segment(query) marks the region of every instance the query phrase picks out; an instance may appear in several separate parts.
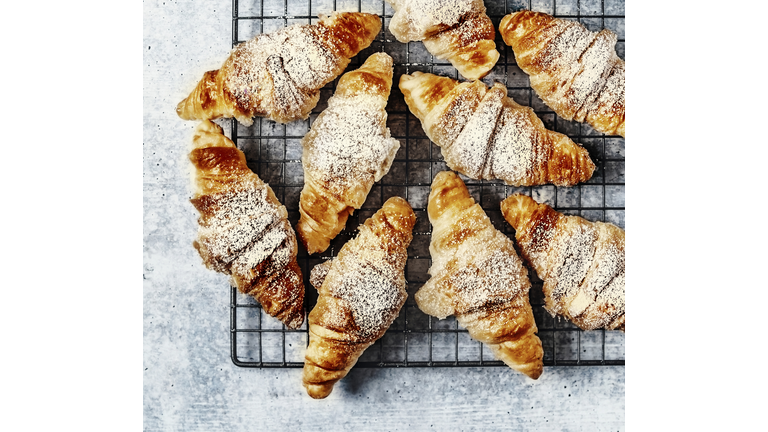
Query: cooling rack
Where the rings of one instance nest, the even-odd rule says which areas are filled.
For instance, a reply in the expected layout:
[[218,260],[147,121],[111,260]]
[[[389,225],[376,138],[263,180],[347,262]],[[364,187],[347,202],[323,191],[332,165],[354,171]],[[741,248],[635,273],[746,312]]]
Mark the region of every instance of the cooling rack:
[[[233,0],[232,31],[233,46],[264,33],[297,23],[317,23],[319,14],[329,15],[333,10],[374,13],[382,17],[382,30],[370,47],[353,58],[346,71],[357,69],[371,53],[384,51],[394,58],[394,82],[387,108],[389,129],[402,145],[388,174],[375,184],[362,208],[351,216],[345,228],[324,254],[309,256],[300,243],[298,257],[307,285],[307,311],[312,310],[318,295],[308,280],[310,270],[316,265],[335,256],[343,244],[355,235],[357,226],[373,215],[389,197],[400,196],[408,200],[418,218],[405,269],[409,298],[388,332],[361,356],[356,367],[435,367],[503,366],[481,342],[474,341],[452,316],[442,321],[426,315],[415,306],[413,295],[429,277],[431,228],[426,211],[431,182],[436,174],[447,169],[439,148],[426,137],[418,119],[409,112],[397,84],[402,74],[420,71],[460,78],[449,62],[433,58],[420,42],[401,43],[387,30],[394,10],[382,0]],[[462,176],[471,194],[487,213],[496,228],[513,238],[514,230],[504,219],[500,210],[500,201],[514,193],[523,193],[552,206],[560,212],[625,227],[625,143],[622,137],[606,136],[583,124],[563,120],[544,104],[530,87],[527,75],[516,65],[513,53],[497,32],[496,45],[501,55],[495,67],[482,81],[489,85],[498,80],[507,86],[509,96],[522,105],[531,106],[548,129],[564,133],[587,149],[597,168],[590,181],[574,187],[539,186],[533,187],[511,187],[500,181],[477,181]],[[320,101],[308,120],[283,125],[258,117],[250,128],[231,120],[232,139],[245,154],[249,167],[270,185],[289,213],[289,219],[294,227],[299,219],[298,204],[303,182],[300,141],[333,93],[338,79],[322,88]],[[308,342],[307,324],[296,330],[287,329],[280,322],[266,314],[255,300],[231,287],[230,313],[232,362],[241,367],[303,367],[303,355]],[[544,349],[544,365],[625,365],[624,333],[616,331],[584,331],[565,320],[551,317],[543,308],[542,283],[531,270],[530,299]],[[610,29],[618,35],[617,54],[625,59],[625,9],[623,0],[484,0],[488,15],[496,28],[506,14],[525,8],[580,22],[591,30]]]

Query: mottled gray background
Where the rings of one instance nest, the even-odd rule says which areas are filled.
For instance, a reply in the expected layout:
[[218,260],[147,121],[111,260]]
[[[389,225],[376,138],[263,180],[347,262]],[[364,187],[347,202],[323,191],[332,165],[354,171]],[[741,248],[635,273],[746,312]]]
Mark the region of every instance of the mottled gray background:
[[[196,232],[196,213],[190,203],[189,164],[186,157],[194,123],[180,120],[175,113],[175,105],[185,97],[205,71],[218,68],[231,48],[231,1],[144,1],[144,157],[143,178],[144,206],[144,430],[184,431],[253,430],[409,430],[624,430],[624,367],[547,367],[540,380],[534,381],[505,367],[466,368],[354,369],[325,401],[310,400],[300,383],[301,369],[247,369],[234,366],[229,357],[229,291],[226,277],[206,270],[191,245]],[[318,12],[331,11],[333,2],[313,2]]]

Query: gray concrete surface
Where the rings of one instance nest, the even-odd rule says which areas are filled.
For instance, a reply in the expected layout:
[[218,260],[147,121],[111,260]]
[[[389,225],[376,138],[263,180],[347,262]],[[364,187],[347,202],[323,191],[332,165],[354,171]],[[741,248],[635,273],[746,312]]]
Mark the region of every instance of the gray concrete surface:
[[[354,369],[325,401],[309,399],[300,384],[301,369],[247,369],[234,366],[229,357],[229,291],[226,277],[206,270],[191,245],[196,232],[196,213],[189,201],[191,194],[188,173],[187,148],[195,124],[177,118],[174,108],[206,70],[218,68],[231,48],[231,0],[199,1],[158,1],[144,1],[144,162],[143,174],[144,206],[144,322],[143,345],[144,427],[145,431],[325,430],[509,430],[616,431],[624,429],[625,367],[548,367],[537,382],[503,367],[475,368],[432,368]],[[329,2],[315,2],[320,7]]]

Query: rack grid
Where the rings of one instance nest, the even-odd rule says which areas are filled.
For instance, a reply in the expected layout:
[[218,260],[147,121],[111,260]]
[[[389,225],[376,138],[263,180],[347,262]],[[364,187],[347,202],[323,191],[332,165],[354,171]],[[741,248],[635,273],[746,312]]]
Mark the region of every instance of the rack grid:
[[[452,316],[440,321],[421,312],[412,296],[429,277],[431,228],[426,211],[431,182],[437,173],[448,169],[438,147],[427,138],[418,119],[409,112],[397,84],[402,74],[420,71],[461,79],[448,61],[432,58],[421,42],[399,43],[387,29],[394,10],[383,0],[232,0],[232,42],[234,46],[255,36],[297,23],[317,23],[319,14],[329,15],[332,11],[377,13],[382,19],[382,29],[372,45],[353,58],[346,71],[357,69],[371,53],[384,51],[394,58],[393,86],[387,107],[388,123],[392,136],[400,141],[401,147],[389,172],[372,189],[363,207],[351,215],[345,228],[323,254],[308,256],[300,241],[298,260],[305,278],[307,311],[312,310],[318,295],[309,282],[309,272],[316,265],[335,256],[343,244],[355,235],[356,228],[377,211],[390,196],[400,196],[409,201],[417,217],[405,271],[409,298],[388,332],[361,356],[356,367],[436,367],[503,366],[481,342],[474,341]],[[475,200],[481,205],[497,229],[514,239],[514,230],[501,216],[500,201],[514,193],[524,193],[566,214],[579,215],[589,220],[609,222],[625,229],[625,146],[623,137],[602,135],[587,125],[563,120],[544,104],[530,87],[527,75],[516,65],[513,52],[504,43],[497,31],[496,46],[501,55],[495,67],[482,81],[489,85],[498,80],[507,86],[509,96],[522,105],[531,106],[548,129],[563,133],[586,148],[597,167],[591,180],[574,187],[541,186],[531,187],[512,187],[497,181],[474,180],[461,176]],[[300,141],[335,90],[338,78],[322,89],[319,103],[307,120],[283,125],[258,117],[250,128],[231,120],[231,138],[245,154],[249,167],[273,188],[276,195],[288,210],[290,221],[294,227],[299,218],[298,205],[303,182]],[[230,287],[231,360],[240,367],[303,367],[303,355],[308,342],[307,322],[298,330],[289,329],[265,313],[256,301]],[[583,331],[566,320],[552,317],[544,310],[542,282],[533,271],[529,271],[532,284],[530,299],[543,345],[545,366],[566,365],[596,366],[625,364],[625,333],[617,331]],[[624,0],[485,0],[487,12],[496,29],[505,14],[524,9],[546,12],[559,18],[577,20],[594,32],[607,27],[618,35],[617,54],[625,59]]]

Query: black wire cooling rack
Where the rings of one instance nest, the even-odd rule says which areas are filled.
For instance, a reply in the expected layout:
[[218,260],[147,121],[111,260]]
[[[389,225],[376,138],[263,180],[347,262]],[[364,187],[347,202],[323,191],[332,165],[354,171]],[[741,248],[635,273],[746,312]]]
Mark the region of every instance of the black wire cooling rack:
[[[350,217],[346,227],[321,256],[309,256],[300,244],[298,257],[305,279],[308,312],[315,305],[317,294],[307,279],[312,267],[335,256],[344,243],[355,235],[356,227],[374,214],[389,197],[400,196],[408,200],[418,218],[405,270],[409,297],[399,316],[384,336],[364,352],[355,367],[475,366],[501,366],[489,349],[471,338],[452,316],[442,321],[426,315],[415,306],[413,295],[429,277],[431,228],[426,211],[431,182],[437,173],[448,169],[437,146],[426,137],[417,118],[410,113],[397,86],[400,75],[418,70],[459,79],[458,74],[449,62],[433,58],[420,42],[401,43],[387,30],[394,10],[382,0],[233,0],[232,33],[233,45],[295,23],[317,23],[319,14],[329,15],[333,10],[375,13],[382,17],[382,30],[373,43],[352,60],[347,70],[357,69],[371,53],[384,51],[394,58],[394,81],[387,108],[389,129],[402,145],[388,174],[375,184],[362,208]],[[517,67],[512,50],[505,45],[497,30],[496,45],[501,55],[495,67],[482,81],[489,85],[496,81],[506,84],[510,96],[518,103],[532,107],[548,128],[565,134],[588,150],[597,168],[589,182],[573,187],[540,186],[534,187],[510,187],[499,181],[477,181],[462,176],[471,194],[487,213],[496,228],[514,239],[514,230],[501,215],[500,202],[512,193],[524,193],[564,213],[625,226],[625,146],[623,137],[604,136],[587,125],[559,119],[536,95],[530,87],[527,75]],[[290,222],[295,226],[299,218],[298,205],[303,182],[300,141],[335,90],[337,79],[322,89],[320,102],[307,120],[283,125],[258,117],[251,127],[245,127],[232,120],[232,139],[246,155],[249,167],[271,186],[279,199],[288,209]],[[307,323],[297,330],[290,330],[264,312],[257,302],[231,287],[231,358],[236,365],[244,367],[302,367],[308,339]],[[531,270],[530,298],[543,347],[545,365],[625,365],[624,333],[616,331],[583,331],[567,321],[551,317],[543,308],[542,283]],[[625,48],[624,0],[485,0],[486,10],[496,29],[505,14],[523,9],[545,12],[560,18],[577,20],[593,31],[608,28],[618,35],[617,53],[623,59]]]

